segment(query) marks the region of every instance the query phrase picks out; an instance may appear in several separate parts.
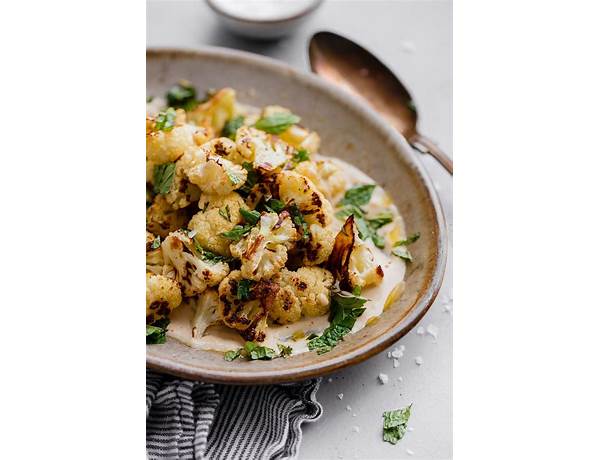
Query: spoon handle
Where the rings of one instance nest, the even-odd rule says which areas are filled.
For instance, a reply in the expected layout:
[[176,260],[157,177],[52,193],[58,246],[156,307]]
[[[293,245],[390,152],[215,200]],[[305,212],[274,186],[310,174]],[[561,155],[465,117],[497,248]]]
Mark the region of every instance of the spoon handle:
[[413,147],[423,154],[430,154],[434,158],[453,176],[453,160],[449,157],[431,140],[417,133],[409,139],[409,141]]

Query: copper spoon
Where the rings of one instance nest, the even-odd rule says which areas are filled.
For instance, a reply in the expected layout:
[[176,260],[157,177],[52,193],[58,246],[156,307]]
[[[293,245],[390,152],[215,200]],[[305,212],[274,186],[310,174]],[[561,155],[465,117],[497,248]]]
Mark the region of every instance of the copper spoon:
[[369,52],[349,39],[331,32],[317,32],[311,39],[309,45],[309,58],[312,71],[324,78],[362,98],[375,110],[393,125],[408,141],[416,150],[432,155],[451,175],[453,172],[453,161],[431,140],[420,134],[417,129],[418,114],[410,93],[390,69]]

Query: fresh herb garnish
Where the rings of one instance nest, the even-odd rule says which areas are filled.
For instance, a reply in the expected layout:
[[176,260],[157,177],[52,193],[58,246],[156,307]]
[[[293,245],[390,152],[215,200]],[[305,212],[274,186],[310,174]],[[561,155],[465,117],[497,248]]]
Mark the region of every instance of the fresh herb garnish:
[[167,327],[170,321],[166,318],[155,321],[153,324],[146,324],[146,344],[160,344],[165,343],[166,339],[166,335]]
[[221,137],[228,137],[234,141],[237,130],[243,125],[244,117],[241,115],[228,120],[225,124],[221,132]]
[[159,248],[161,244],[161,241],[160,236],[157,236],[153,241],[150,246],[152,250]]
[[285,205],[282,201],[275,199],[270,199],[264,203],[264,206],[268,211],[277,213],[278,214],[285,209]]
[[377,229],[381,228],[383,226],[392,222],[393,220],[393,215],[389,212],[384,212],[372,218],[368,218],[367,221],[372,228]]
[[411,412],[412,404],[404,408],[390,411],[383,412],[384,423],[383,428],[383,440],[395,445],[397,443],[401,440],[406,432],[408,422]]
[[219,210],[219,214],[226,220],[230,222],[231,222],[231,217],[229,207],[230,206],[226,205],[225,208],[220,208]]
[[300,149],[293,155],[292,160],[295,163],[299,163],[305,161],[309,161],[310,157],[308,151],[305,149]]
[[233,259],[233,258],[220,255],[212,252],[201,247],[199,243],[194,239],[194,246],[196,251],[201,259],[214,264],[216,263],[223,262],[230,263]]
[[287,207],[293,222],[297,228],[301,231],[302,235],[302,240],[306,242],[310,236],[308,225],[298,207],[295,203],[293,203]]
[[299,122],[301,118],[293,114],[284,112],[277,112],[258,120],[254,126],[258,129],[273,134],[280,134],[288,129],[292,125]]
[[236,295],[239,300],[249,300],[250,296],[250,291],[253,285],[254,285],[254,281],[247,279],[241,279],[237,284],[237,291]]
[[228,178],[232,185],[236,185],[240,183],[242,180],[239,176],[231,172],[226,170],[226,174]]
[[277,353],[273,349],[263,346],[258,345],[253,342],[246,342],[243,348],[239,348],[238,350],[232,350],[225,353],[224,358],[227,361],[232,361],[236,359],[241,356],[249,360],[270,360],[277,357]]
[[167,163],[163,164],[154,166],[153,174],[154,192],[158,194],[164,194],[168,193],[171,187],[174,177],[176,168],[175,163]]
[[250,232],[252,226],[247,224],[245,225],[237,225],[230,230],[219,234],[227,239],[231,240],[235,242],[239,241],[243,236]]
[[323,332],[321,336],[312,339],[308,341],[309,350],[316,350],[318,354],[326,353],[336,346],[352,329],[358,317],[360,317],[365,310],[364,305],[367,299],[358,296],[344,291],[333,291],[331,298],[331,314],[333,315],[329,326]]
[[168,105],[175,108],[182,108],[187,111],[194,109],[199,103],[196,99],[197,93],[196,89],[188,81],[182,80],[169,89],[166,95]]
[[370,184],[368,185],[362,185],[356,186],[351,188],[346,191],[343,199],[339,202],[337,206],[352,205],[359,207],[368,204],[371,199],[374,190],[376,186],[375,184]]
[[409,236],[407,239],[396,242],[391,252],[394,256],[395,255],[408,262],[412,262],[413,260],[412,255],[406,246],[415,242],[420,238],[420,233],[416,233]]
[[244,194],[248,194],[251,190],[254,185],[258,182],[259,177],[258,173],[254,169],[252,163],[248,162],[243,162],[242,167],[248,172],[245,184],[238,190]]
[[243,217],[246,222],[251,225],[256,225],[260,219],[261,214],[257,211],[253,210],[248,210],[244,208],[240,208],[240,213]]
[[364,217],[364,211],[360,207],[353,205],[347,205],[335,214],[338,219],[345,221],[350,215],[354,215],[356,219]]
[[171,131],[175,125],[176,113],[173,108],[169,107],[166,111],[162,111],[156,116],[154,129],[157,130],[167,131]]
[[292,347],[287,345],[282,344],[278,344],[279,352],[279,356],[285,358],[291,356],[291,355],[293,351]]

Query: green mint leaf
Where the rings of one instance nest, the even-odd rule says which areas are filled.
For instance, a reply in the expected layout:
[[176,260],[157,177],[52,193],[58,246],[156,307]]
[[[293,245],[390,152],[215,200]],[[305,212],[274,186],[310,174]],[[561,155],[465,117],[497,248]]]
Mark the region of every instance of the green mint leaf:
[[227,204],[224,208],[219,209],[219,215],[229,222],[231,222],[231,217],[229,207]]
[[247,359],[252,360],[270,360],[277,357],[277,353],[273,349],[263,346],[256,345],[254,342],[246,342],[244,348]]
[[303,149],[300,149],[293,155],[292,160],[293,162],[298,163],[305,161],[309,161],[310,160],[310,156],[307,150]]
[[371,184],[367,185],[363,185],[357,186],[351,188],[346,191],[344,197],[338,204],[338,206],[349,205],[353,205],[359,207],[368,204],[371,199],[374,190],[376,186],[375,184]]
[[[199,243],[194,239],[194,246],[196,251],[201,259],[205,261],[209,262],[213,264],[221,262],[225,262],[228,263],[233,261],[233,258],[220,255],[212,252],[201,247]],[[192,233],[188,234],[189,235]]]
[[324,330],[321,336],[308,340],[308,346],[309,350],[316,350],[319,355],[329,351],[334,347],[342,340],[344,336],[350,333],[356,321],[366,309],[362,306],[366,303],[367,299],[358,296],[344,291],[333,291],[331,298],[331,305],[330,309],[332,317],[329,327]]
[[238,282],[237,287],[237,298],[240,300],[249,300],[250,296],[250,291],[253,285],[254,285],[254,281],[246,279],[242,279]]
[[227,239],[231,240],[235,242],[239,241],[244,235],[250,232],[252,226],[248,225],[240,226],[242,225],[236,225],[232,230],[225,232],[219,234]]
[[375,246],[381,249],[385,248],[385,239],[378,233],[374,230],[373,231],[372,235],[371,233],[371,238]]
[[420,233],[418,232],[409,236],[407,239],[399,241],[395,243],[394,242],[394,246],[405,246],[413,243],[417,241],[420,237]]
[[243,125],[244,117],[240,115],[229,120],[225,124],[221,132],[221,137],[227,137],[235,141],[235,136],[238,129]]
[[161,244],[161,241],[160,236],[157,236],[153,241],[151,245],[151,249],[154,249],[152,250],[159,248]]
[[309,240],[310,234],[309,230],[308,225],[298,207],[294,202],[288,208],[291,217],[293,222],[297,228],[301,231],[302,235],[302,240],[305,242]]
[[275,199],[271,199],[264,203],[264,206],[268,211],[277,213],[278,214],[285,209],[285,205],[282,201]]
[[240,208],[240,213],[243,217],[245,221],[249,224],[253,226],[257,224],[260,219],[260,214],[258,211],[252,210],[248,210],[244,208]]
[[146,326],[146,344],[160,344],[165,343],[166,339],[166,335],[167,327],[169,323],[169,319],[166,318],[156,321],[152,324]]
[[378,229],[392,222],[393,220],[393,216],[390,212],[386,212],[378,215],[373,218],[369,218],[367,219],[371,227],[375,229]]
[[392,249],[391,253],[396,256],[408,262],[412,262],[413,260],[412,256],[407,247],[405,246],[397,246]]
[[167,102],[170,107],[178,108],[182,108],[186,110],[191,110],[199,103],[196,99],[197,94],[196,89],[192,86],[190,82],[184,81],[180,81],[180,82],[172,86],[168,91],[166,95]]
[[174,179],[175,171],[175,163],[167,163],[163,164],[154,166],[153,174],[154,192],[158,194],[164,194],[168,193],[171,187],[172,183]]
[[404,408],[385,412],[383,414],[384,421],[383,430],[383,440],[395,445],[397,443],[401,440],[406,432],[408,423],[411,413],[412,404]]
[[345,221],[350,215],[354,215],[356,219],[364,217],[364,211],[360,207],[353,205],[348,205],[343,208],[335,214],[338,219]]
[[173,108],[170,107],[165,111],[160,112],[156,117],[154,129],[157,130],[161,130],[167,132],[172,130],[175,125],[176,113]]
[[233,350],[227,351],[224,355],[224,360],[230,362],[236,359],[240,356],[242,348],[237,350]]
[[292,125],[299,122],[301,120],[298,116],[288,113],[282,112],[278,112],[269,116],[259,119],[254,126],[256,128],[271,134],[280,134],[288,129]]
[[291,356],[293,351],[292,347],[282,344],[278,344],[279,352],[279,356],[285,358]]

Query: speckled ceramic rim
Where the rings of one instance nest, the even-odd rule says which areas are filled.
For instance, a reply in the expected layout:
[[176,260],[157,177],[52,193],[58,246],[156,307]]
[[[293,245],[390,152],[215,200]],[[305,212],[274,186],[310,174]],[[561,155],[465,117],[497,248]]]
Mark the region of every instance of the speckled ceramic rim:
[[317,0],[311,4],[305,9],[291,16],[274,19],[269,19],[255,20],[239,16],[229,13],[224,10],[213,0],[207,0],[208,6],[216,13],[232,20],[249,24],[274,24],[281,24],[301,18],[315,11],[323,2],[323,0]]
[[382,351],[397,341],[411,330],[425,314],[434,301],[442,284],[447,255],[447,235],[445,219],[437,194],[429,177],[417,156],[404,138],[368,106],[349,94],[314,75],[299,71],[279,61],[245,52],[223,48],[211,47],[205,47],[197,49],[188,49],[156,48],[147,50],[147,58],[195,58],[212,57],[260,68],[266,72],[277,73],[285,78],[294,77],[306,85],[329,94],[332,98],[344,104],[351,110],[382,132],[389,140],[391,148],[400,156],[400,151],[407,153],[412,171],[428,192],[428,204],[437,224],[437,245],[433,262],[433,267],[424,265],[423,269],[430,273],[426,287],[422,289],[415,303],[399,324],[383,333],[369,342],[347,354],[298,369],[277,369],[266,371],[244,371],[236,372],[231,369],[226,372],[205,369],[180,363],[170,359],[153,355],[148,346],[146,362],[149,368],[157,370],[188,379],[231,384],[266,384],[290,382],[321,376],[361,362]]

